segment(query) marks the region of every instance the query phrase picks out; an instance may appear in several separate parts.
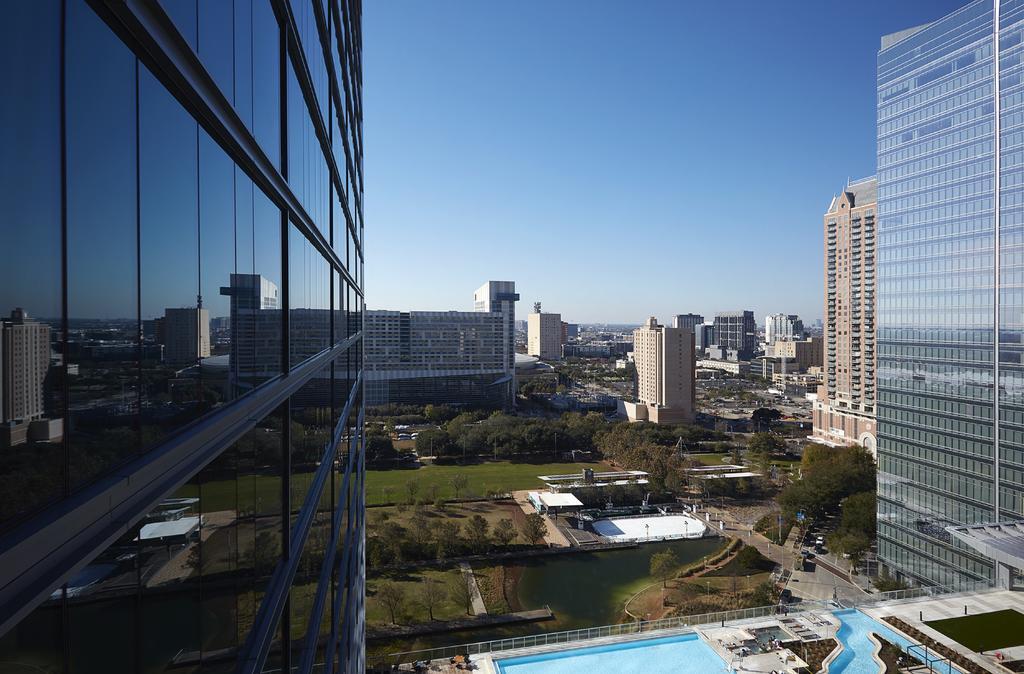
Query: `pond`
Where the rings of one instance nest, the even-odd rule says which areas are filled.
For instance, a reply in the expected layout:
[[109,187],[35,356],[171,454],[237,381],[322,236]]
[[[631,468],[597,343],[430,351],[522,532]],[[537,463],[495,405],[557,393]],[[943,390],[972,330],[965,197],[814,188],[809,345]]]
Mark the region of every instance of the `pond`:
[[367,645],[368,651],[380,653],[412,650],[527,635],[547,631],[559,631],[598,626],[621,622],[623,605],[628,598],[655,580],[650,577],[650,560],[653,555],[664,550],[673,550],[683,565],[702,559],[720,549],[724,542],[720,537],[643,544],[635,548],[589,553],[574,553],[516,561],[517,569],[508,569],[512,573],[519,572],[518,597],[521,610],[538,609],[548,605],[556,616],[554,620],[425,636],[414,639],[398,640]]

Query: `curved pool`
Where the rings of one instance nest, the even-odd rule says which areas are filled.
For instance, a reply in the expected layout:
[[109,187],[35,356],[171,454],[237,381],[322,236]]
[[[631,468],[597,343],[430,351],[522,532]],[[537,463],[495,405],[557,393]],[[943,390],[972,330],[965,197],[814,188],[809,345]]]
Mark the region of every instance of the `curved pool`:
[[[877,674],[882,670],[873,657],[875,645],[868,635],[872,632],[899,646],[902,650],[925,661],[925,653],[923,648],[857,609],[848,609],[832,613],[842,623],[836,636],[843,646],[843,650],[830,664],[828,668],[829,674]],[[962,674],[959,669],[944,662],[936,662],[931,664],[934,672],[941,674]]]

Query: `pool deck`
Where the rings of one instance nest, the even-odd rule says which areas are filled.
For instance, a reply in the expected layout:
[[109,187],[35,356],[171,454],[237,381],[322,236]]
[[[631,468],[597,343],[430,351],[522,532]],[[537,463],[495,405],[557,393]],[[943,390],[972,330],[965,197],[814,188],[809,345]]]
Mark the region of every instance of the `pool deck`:
[[[894,616],[902,619],[923,633],[963,655],[988,671],[1000,674],[1005,674],[1008,670],[997,663],[994,652],[976,653],[925,624],[921,619],[925,621],[962,617],[965,605],[969,614],[978,614],[1007,609],[1015,609],[1024,613],[1024,593],[1001,590],[936,598],[911,599],[868,607],[861,609],[868,615],[880,621],[887,616]],[[1007,660],[1024,659],[1024,645],[1010,648],[999,649]]]
[[[803,641],[835,637],[840,622],[830,612],[841,608],[837,605],[834,609],[822,609],[772,616],[729,621],[724,625],[716,624],[671,628],[515,649],[472,656],[473,671],[483,674],[497,674],[495,660],[687,634],[696,632],[736,673],[764,674],[773,670],[792,671],[804,665],[798,656],[786,649],[740,656],[736,645],[753,638],[749,630],[765,627],[779,627]],[[993,653],[981,654],[975,653],[923,623],[921,617],[926,621],[963,616],[965,604],[970,615],[1014,608],[1024,613],[1024,592],[991,590],[946,596],[895,600],[859,608],[867,615],[881,622],[886,615],[899,617],[937,641],[950,647],[993,674],[1005,674],[1008,670],[998,664]],[[447,661],[434,660],[428,671],[443,674],[455,674],[456,668]],[[1024,659],[1024,645],[1000,650],[1007,660]],[[401,671],[412,671],[407,664]]]
[[[686,627],[657,630],[591,639],[577,642],[553,644],[492,653],[473,657],[474,670],[483,674],[498,674],[493,660],[518,657],[619,643],[626,643],[670,636],[697,633],[735,672],[757,674],[766,674],[774,670],[790,671],[805,665],[799,657],[786,649],[741,657],[729,651],[722,642],[731,643],[738,637],[745,634],[747,638],[752,638],[745,630],[766,627],[780,627],[791,633],[795,633],[790,625],[783,625],[779,618],[762,617],[728,622],[728,626]],[[838,622],[834,622],[831,633],[838,628]],[[437,669],[432,671],[448,672],[448,670]],[[818,626],[819,631],[827,631]]]

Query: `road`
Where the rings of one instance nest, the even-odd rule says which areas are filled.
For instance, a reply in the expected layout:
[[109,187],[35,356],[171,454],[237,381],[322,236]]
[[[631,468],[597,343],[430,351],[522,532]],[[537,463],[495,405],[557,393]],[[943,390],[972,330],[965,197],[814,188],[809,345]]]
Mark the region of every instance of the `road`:
[[[816,564],[814,572],[794,571],[787,587],[794,596],[805,599],[862,598],[866,592],[846,579],[845,566],[838,560],[825,556],[824,563]],[[714,506],[708,506],[705,512],[711,516],[713,522],[725,521],[724,533],[730,536],[741,538],[745,543],[754,547],[766,557],[779,564],[784,569],[793,569],[798,552],[789,546],[779,546],[752,529],[752,523],[736,521],[728,511]],[[840,571],[838,575],[833,571]]]

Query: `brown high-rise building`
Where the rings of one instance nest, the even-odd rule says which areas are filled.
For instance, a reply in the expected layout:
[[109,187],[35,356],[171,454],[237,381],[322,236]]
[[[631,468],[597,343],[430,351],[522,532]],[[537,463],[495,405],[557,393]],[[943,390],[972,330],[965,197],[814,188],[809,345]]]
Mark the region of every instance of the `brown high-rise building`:
[[655,423],[692,422],[694,418],[695,382],[694,336],[692,330],[681,328],[671,328],[658,324],[655,317],[650,317],[643,326],[633,331],[637,383],[636,402],[623,402],[620,412],[631,421],[645,420]]
[[814,438],[822,443],[838,445],[859,444],[874,452],[876,439],[875,430],[875,293],[876,283],[875,268],[877,180],[873,177],[849,183],[841,194],[834,197],[824,217],[825,289],[824,314],[824,382],[819,388],[813,416]]
[[24,422],[42,418],[45,413],[45,382],[50,364],[50,325],[31,320],[22,308],[11,311],[10,317],[0,320],[0,422],[7,423],[13,421]]

